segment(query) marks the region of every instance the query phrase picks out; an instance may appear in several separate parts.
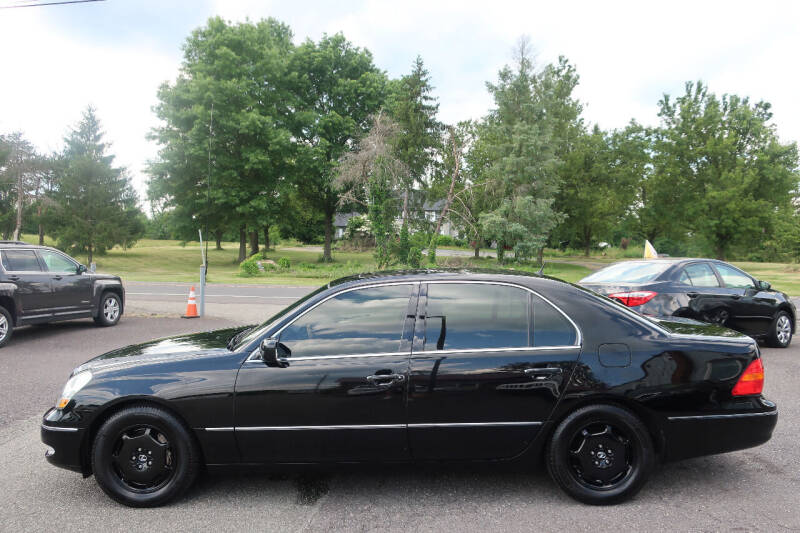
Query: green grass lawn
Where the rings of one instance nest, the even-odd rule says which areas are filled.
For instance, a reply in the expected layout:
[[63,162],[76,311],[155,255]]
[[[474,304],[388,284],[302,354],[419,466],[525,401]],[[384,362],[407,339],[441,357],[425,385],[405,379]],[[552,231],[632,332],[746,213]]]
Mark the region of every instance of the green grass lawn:
[[[237,262],[238,243],[224,242],[222,250],[215,250],[213,244],[209,248],[209,283],[247,284],[319,285],[344,276],[377,270],[371,252],[333,252],[334,263],[320,263],[321,252],[315,250],[290,249],[280,246],[266,256],[275,261],[285,256],[291,263],[291,268],[279,268],[254,277],[241,276]],[[188,242],[183,247],[179,241],[142,239],[130,250],[115,248],[102,256],[94,256],[98,271],[120,275],[124,280],[139,281],[169,281],[198,282],[201,259],[199,242]],[[603,256],[599,253],[588,258],[580,256],[569,256],[547,250],[544,274],[575,283],[600,265],[628,258],[617,254]],[[800,295],[800,264],[736,262],[734,264],[759,279],[770,282],[773,287],[794,296]],[[468,268],[499,268],[494,258],[452,257],[438,256],[437,261],[440,267]],[[513,264],[504,268],[511,270],[534,272],[539,270],[537,265]],[[23,235],[23,241],[38,242],[36,235]],[[77,256],[78,260],[86,262],[86,256]],[[46,244],[53,245],[52,240],[46,239]],[[292,242],[290,248],[299,247]]]

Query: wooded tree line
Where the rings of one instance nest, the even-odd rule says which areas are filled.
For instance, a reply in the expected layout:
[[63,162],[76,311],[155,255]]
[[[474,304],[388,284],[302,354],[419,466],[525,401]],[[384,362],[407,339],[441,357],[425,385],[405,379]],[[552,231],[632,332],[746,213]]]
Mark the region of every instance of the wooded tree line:
[[113,167],[114,156],[108,154],[108,145],[103,142],[103,133],[93,108],[89,106],[75,127],[67,133],[62,151],[51,154],[40,154],[20,132],[0,136],[0,234],[3,239],[18,240],[23,232],[38,234],[38,243],[43,245],[45,233],[55,238],[60,248],[75,253],[85,254],[91,263],[95,254],[103,254],[108,249],[117,245],[129,248],[143,234],[145,227],[145,216],[139,208],[136,194],[124,169]]
[[573,95],[580,78],[574,66],[562,57],[555,64],[535,65],[528,42],[521,39],[510,62],[487,87],[495,103],[485,118],[451,125],[440,123],[430,75],[419,57],[407,75],[392,80],[375,65],[369,51],[356,47],[340,34],[294,45],[290,28],[274,19],[232,24],[215,17],[186,40],[183,66],[176,82],[162,85],[156,112],[164,124],[151,134],[161,147],[159,158],[151,164],[150,197],[157,216],[167,217],[174,232],[192,233],[206,222],[219,243],[233,229],[240,242],[240,260],[258,248],[259,236],[278,224],[283,235],[324,241],[324,259],[330,260],[334,214],[356,210],[369,216],[379,266],[407,262],[409,232],[435,233],[436,226],[418,215],[420,201],[444,200],[442,213],[476,249],[496,242],[501,261],[507,250],[519,259],[536,258],[545,246],[590,250],[599,241],[617,243],[623,238],[648,239],[666,253],[762,258],[798,256],[800,227],[792,196],[798,189],[798,145],[778,140],[769,104],[731,95],[716,96],[701,82],[685,84],[685,92],[676,98],[665,95],[659,103],[660,125],[649,129],[632,121],[624,128],[607,132],[584,122],[582,103]]

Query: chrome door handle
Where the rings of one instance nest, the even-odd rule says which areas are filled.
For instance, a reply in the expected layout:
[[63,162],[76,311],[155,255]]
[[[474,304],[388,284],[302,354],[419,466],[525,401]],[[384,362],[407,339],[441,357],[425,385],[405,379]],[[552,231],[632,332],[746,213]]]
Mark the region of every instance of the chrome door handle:
[[534,379],[544,379],[549,376],[562,373],[562,369],[557,367],[545,367],[543,368],[529,368],[524,370],[525,374],[529,376]]
[[370,383],[376,386],[382,387],[386,387],[391,385],[394,383],[402,383],[405,379],[405,374],[378,374],[365,377]]
[[55,275],[54,277],[53,275],[53,279],[57,280],[61,280],[62,278],[63,277],[59,275]]

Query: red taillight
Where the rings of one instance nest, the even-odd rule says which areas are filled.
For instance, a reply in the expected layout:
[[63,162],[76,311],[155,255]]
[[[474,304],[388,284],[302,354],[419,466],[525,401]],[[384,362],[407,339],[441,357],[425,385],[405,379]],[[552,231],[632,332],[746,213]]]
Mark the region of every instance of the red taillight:
[[764,377],[764,371],[761,358],[758,358],[751,362],[745,370],[732,390],[732,396],[754,395],[761,394],[763,389]]
[[608,297],[619,300],[620,302],[629,307],[633,307],[641,305],[647,302],[656,296],[658,292],[648,291],[632,291],[630,292],[624,292],[609,294]]

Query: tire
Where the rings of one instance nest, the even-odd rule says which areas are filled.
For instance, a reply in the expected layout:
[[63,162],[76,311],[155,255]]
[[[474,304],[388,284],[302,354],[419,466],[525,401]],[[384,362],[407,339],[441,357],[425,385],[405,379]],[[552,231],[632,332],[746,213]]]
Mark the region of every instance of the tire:
[[568,415],[556,428],[546,449],[546,462],[550,476],[561,489],[574,499],[590,505],[610,505],[630,499],[639,491],[646,481],[655,463],[655,452],[649,432],[639,418],[626,409],[614,405],[600,404],[580,408]]
[[122,313],[122,305],[119,296],[113,292],[108,291],[103,293],[100,299],[98,313],[94,320],[97,325],[107,327],[116,325],[120,320]]
[[791,315],[785,311],[780,311],[776,316],[771,325],[767,339],[767,344],[772,347],[781,348],[785,348],[790,345],[792,338],[792,330]]
[[167,503],[179,497],[193,484],[199,470],[200,454],[195,440],[183,423],[170,413],[157,407],[141,405],[126,408],[114,414],[102,425],[93,441],[91,455],[92,468],[98,484],[106,494],[119,503],[132,507],[156,507]]
[[2,347],[10,341],[13,333],[13,325],[14,323],[11,315],[4,307],[0,306],[0,347]]

